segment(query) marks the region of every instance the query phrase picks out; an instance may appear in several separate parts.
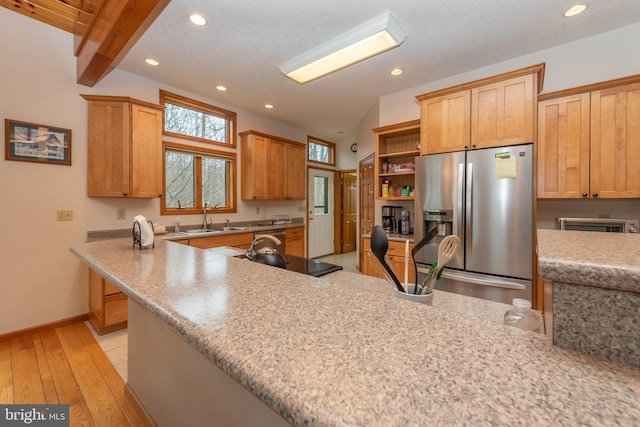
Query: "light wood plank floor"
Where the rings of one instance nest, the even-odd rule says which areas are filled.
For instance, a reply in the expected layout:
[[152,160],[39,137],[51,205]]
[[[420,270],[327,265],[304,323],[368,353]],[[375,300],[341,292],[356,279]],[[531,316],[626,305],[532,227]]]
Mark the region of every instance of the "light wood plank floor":
[[67,326],[49,329],[27,336],[0,342],[0,404],[70,404],[70,426],[148,426],[153,425],[136,404],[134,400],[125,390],[125,383],[83,322],[79,322]]

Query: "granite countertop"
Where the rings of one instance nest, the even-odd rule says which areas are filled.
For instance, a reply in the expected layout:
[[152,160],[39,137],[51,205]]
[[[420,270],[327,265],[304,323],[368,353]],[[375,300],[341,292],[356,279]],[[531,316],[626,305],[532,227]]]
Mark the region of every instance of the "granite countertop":
[[539,261],[538,268],[539,274],[542,278],[569,283],[576,283],[596,287],[640,293],[640,235],[629,233],[624,234],[616,233],[605,233],[581,231],[550,230],[538,229],[537,234],[538,255]]
[[177,332],[182,338],[292,424],[314,426],[501,425],[640,425],[640,371],[551,346],[546,336],[505,326],[500,322],[507,305],[436,291],[432,307],[395,297],[393,286],[384,280],[341,271],[317,279],[165,240],[157,240],[155,249],[132,250],[130,239],[111,239],[72,246],[71,251]]

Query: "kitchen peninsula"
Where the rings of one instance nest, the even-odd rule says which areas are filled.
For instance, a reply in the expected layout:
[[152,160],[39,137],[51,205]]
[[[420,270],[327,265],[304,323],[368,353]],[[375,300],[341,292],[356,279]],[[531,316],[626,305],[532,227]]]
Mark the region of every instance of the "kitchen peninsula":
[[[501,325],[501,317],[507,305],[436,291],[432,307],[396,298],[392,286],[384,280],[340,271],[317,279],[165,240],[156,240],[155,249],[133,250],[130,239],[113,239],[75,245],[70,251],[126,293],[129,298],[129,386],[159,425],[202,425],[211,423],[244,425],[391,426],[420,425],[640,425],[640,371],[614,363],[605,362],[552,346],[545,336]],[[213,372],[190,376],[191,385],[173,384],[185,371],[209,364]],[[210,386],[224,388],[205,401],[198,391]],[[156,351],[161,339],[171,340],[172,346]],[[175,352],[182,352],[183,363],[175,363]]]

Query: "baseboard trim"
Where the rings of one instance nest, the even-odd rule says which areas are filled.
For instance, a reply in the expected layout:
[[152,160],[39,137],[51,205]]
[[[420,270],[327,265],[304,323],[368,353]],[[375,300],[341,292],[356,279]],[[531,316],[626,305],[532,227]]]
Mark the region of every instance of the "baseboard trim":
[[47,329],[62,327],[71,324],[79,322],[83,322],[89,319],[88,313],[80,315],[41,325],[12,332],[0,335],[0,342],[8,341],[13,339],[35,334]]
[[135,394],[131,389],[128,384],[125,384],[125,394],[127,398],[131,401],[134,406],[136,406],[138,411],[140,415],[145,417],[145,425],[156,426],[157,425],[146,409],[139,400]]

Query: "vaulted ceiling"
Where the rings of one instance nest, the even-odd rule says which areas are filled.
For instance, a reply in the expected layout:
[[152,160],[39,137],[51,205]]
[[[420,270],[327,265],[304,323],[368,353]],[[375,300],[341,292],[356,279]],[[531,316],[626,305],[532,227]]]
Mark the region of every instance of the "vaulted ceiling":
[[[167,85],[305,129],[315,136],[337,142],[355,143],[355,126],[376,101],[382,96],[640,22],[640,1],[618,0],[589,0],[587,12],[570,19],[561,16],[565,9],[574,4],[574,0],[429,0],[267,0],[0,0],[0,5],[76,34],[75,54],[78,58],[78,82],[91,86],[105,76],[113,67],[157,81],[162,86]],[[301,86],[286,77],[279,70],[280,64],[390,10],[408,35],[401,47]],[[206,27],[195,27],[186,18],[196,11],[208,20]],[[402,75],[393,78],[388,71],[397,67],[405,69]],[[153,68],[143,62],[149,56],[161,64]],[[226,93],[215,90],[217,85],[227,86]],[[576,84],[593,83],[583,81],[576,75]],[[267,103],[275,106],[270,111],[263,107]]]

